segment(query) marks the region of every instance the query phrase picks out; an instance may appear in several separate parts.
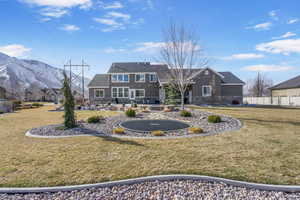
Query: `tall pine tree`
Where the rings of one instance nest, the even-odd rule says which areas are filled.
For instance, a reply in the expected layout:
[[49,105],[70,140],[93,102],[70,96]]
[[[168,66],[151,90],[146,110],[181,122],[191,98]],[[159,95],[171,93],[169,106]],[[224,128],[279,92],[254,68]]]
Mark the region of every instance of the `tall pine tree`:
[[73,98],[72,92],[70,86],[70,81],[66,74],[64,73],[63,89],[64,97],[64,124],[65,128],[72,128],[76,127],[76,122],[74,110],[75,108],[74,96]]

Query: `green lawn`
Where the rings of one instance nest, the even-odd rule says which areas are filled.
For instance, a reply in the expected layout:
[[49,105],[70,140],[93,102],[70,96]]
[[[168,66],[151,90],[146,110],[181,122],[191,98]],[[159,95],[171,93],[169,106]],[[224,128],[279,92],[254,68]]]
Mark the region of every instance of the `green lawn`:
[[[41,108],[26,110],[11,114],[0,115],[0,187],[17,186],[47,186],[92,183],[151,175],[179,173],[185,173],[207,175],[264,183],[287,184],[300,184],[300,109],[231,108],[201,108],[205,110],[221,114],[226,114],[238,118],[244,123],[244,127],[239,131],[229,132],[220,135],[182,139],[158,140],[128,139],[116,139],[91,136],[57,139],[45,139],[29,138],[24,135],[27,130],[34,127],[62,122],[62,112],[46,112],[52,107],[46,106]],[[96,114],[96,111],[82,111],[77,113],[78,120]],[[111,112],[100,113],[106,115],[117,114]]]

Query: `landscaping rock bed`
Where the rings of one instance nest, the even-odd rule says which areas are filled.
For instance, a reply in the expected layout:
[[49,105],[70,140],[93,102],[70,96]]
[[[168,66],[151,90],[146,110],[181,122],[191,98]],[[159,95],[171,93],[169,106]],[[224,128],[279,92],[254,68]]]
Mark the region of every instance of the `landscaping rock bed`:
[[158,199],[171,200],[175,199],[180,200],[202,199],[209,200],[229,200],[233,199],[254,200],[295,200],[300,199],[300,193],[289,193],[269,191],[265,191],[232,186],[222,183],[186,180],[178,181],[153,181],[135,184],[111,187],[97,188],[81,190],[77,190],[69,192],[41,193],[39,194],[14,194],[10,195],[6,194],[0,194],[0,200],[53,200],[51,199],[60,200],[73,200],[77,199],[84,200],[91,200],[102,199],[111,200],[115,199],[122,200]]
[[[58,125],[42,126],[44,127],[36,128],[30,130],[30,135],[47,136],[59,136],[82,135],[88,135],[86,134],[109,136],[114,136],[119,137],[120,135],[113,134],[113,129],[120,127],[122,123],[127,121],[134,120],[175,120],[186,123],[191,127],[200,127],[205,131],[199,135],[210,135],[232,130],[236,130],[242,127],[241,122],[237,119],[226,116],[221,115],[222,123],[208,123],[207,118],[211,113],[196,110],[192,112],[192,117],[181,117],[179,112],[171,112],[153,111],[149,113],[145,113],[141,112],[135,118],[128,117],[124,114],[119,115],[106,118],[105,122],[99,123],[79,123],[79,127],[67,130],[57,130]],[[180,137],[191,136],[188,132],[188,128],[183,129],[175,130],[165,132],[163,136],[154,136],[149,132],[142,132],[127,130],[125,130],[125,133],[121,135],[123,137]]]

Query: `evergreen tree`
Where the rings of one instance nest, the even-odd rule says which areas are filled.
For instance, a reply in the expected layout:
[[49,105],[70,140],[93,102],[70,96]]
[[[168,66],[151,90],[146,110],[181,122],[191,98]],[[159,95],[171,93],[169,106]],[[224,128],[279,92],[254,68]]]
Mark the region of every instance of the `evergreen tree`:
[[175,105],[179,103],[180,95],[179,91],[170,84],[169,84],[165,86],[165,102],[166,104],[170,104]]
[[75,112],[74,114],[75,104],[74,99],[70,86],[70,81],[66,74],[64,73],[63,89],[64,97],[64,124],[65,128],[72,128],[76,127]]

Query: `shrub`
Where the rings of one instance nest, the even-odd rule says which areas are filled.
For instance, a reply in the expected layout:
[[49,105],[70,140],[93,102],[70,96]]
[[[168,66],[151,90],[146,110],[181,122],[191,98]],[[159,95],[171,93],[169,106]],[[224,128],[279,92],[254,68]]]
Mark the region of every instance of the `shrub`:
[[124,134],[125,132],[126,131],[122,128],[115,128],[114,130],[113,128],[113,133],[116,134]]
[[136,103],[132,103],[131,106],[131,107],[136,108],[137,108],[137,104]]
[[221,117],[217,115],[212,115],[208,116],[208,122],[213,123],[220,123],[221,121]]
[[233,100],[232,103],[234,105],[239,105],[241,103],[237,100]]
[[159,130],[155,130],[157,131],[153,131],[150,133],[154,136],[164,136],[165,135],[163,131]]
[[0,114],[4,114],[4,111],[0,111]]
[[188,111],[184,110],[183,109],[180,113],[180,116],[185,117],[191,117],[192,115],[192,113]]
[[132,109],[127,109],[129,110],[125,111],[126,116],[129,117],[135,117],[136,115],[136,111]]
[[192,134],[196,134],[203,133],[204,132],[202,128],[198,127],[190,127],[188,130],[189,133]]
[[100,115],[96,116],[93,116],[88,118],[87,121],[89,123],[99,123],[104,120],[104,117]]
[[35,107],[42,107],[43,105],[44,104],[37,103],[33,103],[32,106]]

